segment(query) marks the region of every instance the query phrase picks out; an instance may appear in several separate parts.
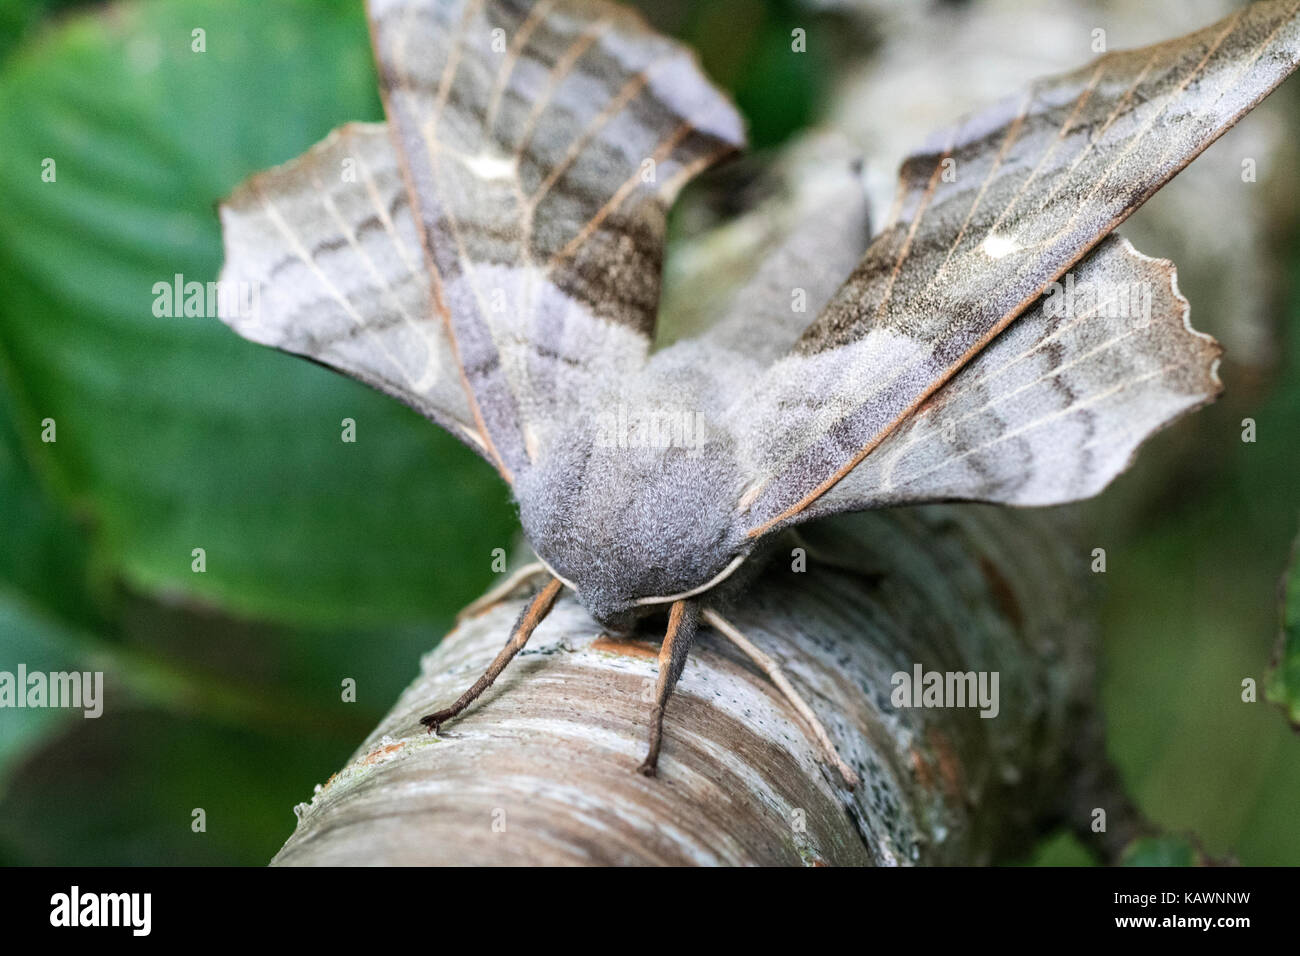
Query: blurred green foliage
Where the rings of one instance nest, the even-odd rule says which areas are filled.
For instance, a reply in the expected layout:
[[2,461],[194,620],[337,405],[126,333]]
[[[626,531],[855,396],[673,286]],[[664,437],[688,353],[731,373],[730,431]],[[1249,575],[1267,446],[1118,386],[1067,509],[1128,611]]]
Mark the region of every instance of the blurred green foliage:
[[[68,3],[0,0],[0,516],[0,668],[105,670],[110,704],[97,721],[55,710],[0,711],[0,863],[264,863],[292,829],[291,808],[340,764],[391,703],[457,610],[489,581],[492,548],[510,548],[516,527],[506,491],[492,471],[463,447],[394,402],[319,367],[242,342],[213,319],[154,317],[152,285],[180,273],[199,282],[216,278],[222,255],[214,204],[247,174],[294,157],[342,121],[379,118],[365,24],[355,0],[154,0],[63,12]],[[1240,702],[1241,678],[1262,679],[1276,625],[1275,590],[1299,500],[1290,436],[1300,434],[1300,349],[1293,335],[1275,392],[1252,408],[1262,436],[1254,446],[1237,441],[1240,405],[1219,405],[1191,420],[1207,452],[1199,473],[1133,522],[1131,510],[1095,508],[1090,533],[1109,550],[1104,692],[1114,753],[1144,807],[1165,826],[1199,833],[1212,856],[1235,850],[1246,863],[1300,862],[1298,743],[1273,708]],[[710,73],[734,92],[757,146],[772,146],[813,121],[830,81],[834,29],[788,0],[644,3],[650,19],[696,46]],[[1046,841],[1037,862],[1081,862],[1077,842]],[[808,55],[789,56],[792,29],[807,29]],[[342,418],[357,420],[358,443],[340,442]],[[55,419],[58,442],[41,442],[43,419]],[[341,701],[343,679],[357,681],[357,703]],[[206,572],[191,571],[193,548],[206,549]],[[56,159],[57,182],[41,180],[44,158]],[[193,809],[206,811],[206,833],[191,830]],[[203,28],[206,53],[192,52],[192,30]]]
[[1129,849],[1122,861],[1122,865],[1134,867],[1169,866],[1194,866],[1197,862],[1195,849],[1187,840],[1174,836],[1139,838]]
[[64,9],[77,6],[85,0],[0,0],[0,58],[6,57],[27,35],[42,25],[46,19]]
[[1280,584],[1280,601],[1281,631],[1267,690],[1268,699],[1280,706],[1293,726],[1300,731],[1300,536],[1293,542],[1290,564]]

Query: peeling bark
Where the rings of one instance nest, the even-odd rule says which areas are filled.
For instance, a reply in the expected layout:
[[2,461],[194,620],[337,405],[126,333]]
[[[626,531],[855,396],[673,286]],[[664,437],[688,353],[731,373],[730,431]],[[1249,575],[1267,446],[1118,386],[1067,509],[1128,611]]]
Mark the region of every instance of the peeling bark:
[[[422,662],[421,673],[348,763],[299,808],[298,827],[273,861],[277,864],[692,864],[864,865],[984,863],[1024,852],[1045,826],[1063,818],[1086,830],[1075,780],[1102,777],[1080,766],[1100,766],[1095,718],[1087,553],[1076,546],[1062,513],[955,504],[845,516],[804,528],[766,569],[743,601],[722,610],[759,648],[776,659],[825,725],[841,755],[863,778],[856,791],[846,790],[793,708],[747,658],[712,629],[703,629],[667,711],[658,779],[633,773],[644,755],[659,635],[606,636],[568,593],[493,688],[438,736],[427,735],[418,718],[452,700],[480,674],[505,640],[525,598],[521,594],[458,626]],[[1000,713],[981,719],[976,708],[895,708],[890,675],[918,665],[927,671],[998,672]],[[793,548],[806,550],[807,570],[792,571]]]

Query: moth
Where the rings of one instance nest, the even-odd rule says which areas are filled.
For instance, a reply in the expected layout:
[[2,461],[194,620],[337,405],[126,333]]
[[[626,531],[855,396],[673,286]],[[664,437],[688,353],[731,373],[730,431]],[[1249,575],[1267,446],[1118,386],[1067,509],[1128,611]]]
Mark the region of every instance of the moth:
[[[667,613],[643,774],[655,775],[666,707],[700,625],[711,626],[747,652],[787,695],[849,787],[857,778],[775,664],[723,616],[785,530],[840,512],[950,499],[1042,507],[1093,496],[1126,467],[1146,436],[1218,394],[1218,343],[1192,330],[1171,262],[1145,257],[1112,230],[1291,73],[1300,61],[1300,1],[1257,2],[1216,25],[1149,48],[1106,54],[1081,70],[1050,78],[939,133],[903,164],[894,206],[868,243],[865,196],[853,160],[827,160],[818,207],[775,241],[705,332],[654,350],[667,212],[683,184],[744,145],[743,119],[684,47],[654,32],[637,14],[600,0],[369,0],[368,13],[387,124],[347,124],[294,161],[248,179],[220,209],[227,254],[222,278],[261,289],[259,312],[223,318],[244,338],[306,357],[382,390],[448,430],[488,461],[510,487],[536,560],[489,597],[540,582],[491,667],[455,702],[421,720],[433,732],[458,715],[494,681],[567,589],[605,629],[625,632],[646,616]],[[1142,290],[1143,309],[1118,315],[1100,294],[1070,308],[1049,308],[1056,284]],[[797,291],[808,312],[791,309]]]

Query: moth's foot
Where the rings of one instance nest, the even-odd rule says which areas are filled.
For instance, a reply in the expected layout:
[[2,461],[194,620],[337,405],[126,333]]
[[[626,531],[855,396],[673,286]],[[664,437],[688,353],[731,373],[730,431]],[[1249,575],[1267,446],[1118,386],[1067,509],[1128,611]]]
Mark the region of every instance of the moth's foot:
[[430,734],[438,735],[442,724],[451,718],[453,714],[445,710],[433,713],[425,716],[420,719],[420,723],[425,726]]
[[653,778],[657,776],[657,760],[653,760],[649,757],[636,768],[636,772],[646,777]]

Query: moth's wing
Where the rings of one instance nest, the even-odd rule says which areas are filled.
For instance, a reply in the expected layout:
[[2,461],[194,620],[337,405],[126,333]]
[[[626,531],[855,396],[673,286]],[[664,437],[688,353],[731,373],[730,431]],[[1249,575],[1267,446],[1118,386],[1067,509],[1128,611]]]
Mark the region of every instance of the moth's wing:
[[1066,286],[1022,315],[890,434],[856,468],[807,508],[804,517],[928,500],[977,500],[1029,506],[1055,504],[1095,495],[1131,462],[1140,443],[1174,418],[1210,400],[1221,388],[1216,372],[1221,349],[1213,339],[1190,328],[1188,301],[1179,293],[1173,263],[1144,256],[1121,237],[1112,234],[1071,271],[1081,306],[1063,313],[1057,306]]
[[1300,2],[1254,3],[1219,24],[1162,45],[1106,55],[1080,71],[1039,82],[1023,95],[957,125],[903,165],[895,212],[850,279],[787,355],[756,385],[738,429],[754,481],[739,503],[752,536],[793,519],[841,480],[1058,278],[1155,191],[1293,71],[1300,59]]
[[[718,250],[716,263],[702,263],[687,294],[708,304],[711,322],[698,338],[709,346],[744,355],[766,366],[788,352],[807,326],[809,317],[818,315],[861,259],[870,238],[869,204],[861,173],[861,155],[846,138],[825,133],[806,137],[784,153],[776,165],[754,188],[765,196],[752,210],[712,230],[696,242]],[[674,261],[690,267],[691,248],[676,250]],[[736,280],[720,282],[719,272]],[[707,287],[712,285],[718,292],[711,296]]]
[[649,348],[658,303],[666,209],[679,188],[696,172],[740,146],[743,126],[733,106],[704,78],[690,52],[652,31],[639,16],[599,0],[542,0],[536,4],[466,0],[370,0],[369,8],[384,103],[408,180],[432,280],[434,306],[449,330],[476,417],[504,474],[520,471],[546,446],[550,429],[565,416],[584,413],[610,384],[640,369]]
[[246,180],[220,208],[226,252],[221,289],[241,293],[240,302],[255,303],[255,308],[223,308],[221,319],[245,338],[309,358],[360,380],[408,404],[486,456],[488,444],[477,427],[445,329],[430,311],[430,284],[397,156],[384,125],[352,124],[339,129],[296,160]]

